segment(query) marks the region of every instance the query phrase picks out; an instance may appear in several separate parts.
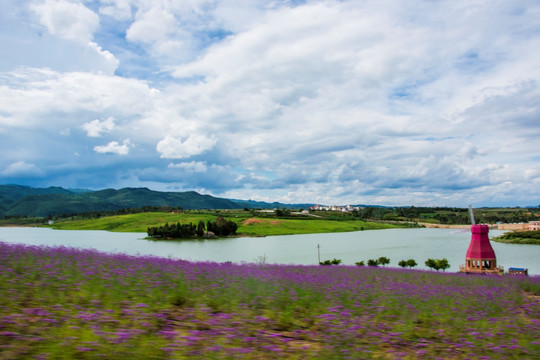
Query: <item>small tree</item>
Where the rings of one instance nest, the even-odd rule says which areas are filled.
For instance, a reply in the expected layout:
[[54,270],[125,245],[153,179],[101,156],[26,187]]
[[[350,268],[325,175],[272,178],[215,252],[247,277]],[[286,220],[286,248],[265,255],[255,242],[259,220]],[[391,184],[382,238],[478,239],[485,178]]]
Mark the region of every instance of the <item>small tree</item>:
[[408,262],[405,260],[400,260],[398,264],[400,266],[403,268],[407,267],[408,266]]
[[365,266],[365,265],[364,261],[358,261],[360,262],[356,262],[355,265],[358,266]]
[[444,259],[437,260],[437,270],[442,269],[444,271],[449,268],[450,268],[450,265],[447,259],[446,258],[442,258]]
[[206,230],[206,228],[203,220],[199,220],[199,222],[197,226],[196,235],[200,237],[202,237],[204,234]]
[[438,271],[441,269],[444,271],[450,267],[450,265],[447,259],[443,258],[444,259],[428,259],[425,263],[427,267],[434,269]]
[[407,261],[407,266],[409,266],[411,268],[415,267],[416,265],[417,267],[417,264],[415,260],[414,259],[410,259],[408,260]]
[[425,261],[425,265],[429,268],[431,269],[435,269],[437,267],[436,260],[429,258],[429,259]]
[[369,259],[367,262],[368,267],[369,266],[373,266],[377,267],[379,265],[378,260],[373,259]]
[[387,257],[378,257],[380,258],[376,261],[380,264],[384,266],[390,263],[390,259]]
[[321,265],[338,265],[342,263],[341,259],[337,259],[335,258],[332,260],[325,260],[319,263]]

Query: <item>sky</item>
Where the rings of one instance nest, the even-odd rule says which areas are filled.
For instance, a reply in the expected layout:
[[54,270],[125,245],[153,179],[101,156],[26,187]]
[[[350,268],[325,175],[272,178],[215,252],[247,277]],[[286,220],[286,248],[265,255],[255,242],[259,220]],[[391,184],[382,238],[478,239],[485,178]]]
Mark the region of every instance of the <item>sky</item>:
[[333,205],[364,204],[396,206],[540,206],[540,2],[536,0],[391,0],[319,1],[265,0],[0,0],[0,184],[89,189],[144,187],[160,191],[192,191],[233,199]]

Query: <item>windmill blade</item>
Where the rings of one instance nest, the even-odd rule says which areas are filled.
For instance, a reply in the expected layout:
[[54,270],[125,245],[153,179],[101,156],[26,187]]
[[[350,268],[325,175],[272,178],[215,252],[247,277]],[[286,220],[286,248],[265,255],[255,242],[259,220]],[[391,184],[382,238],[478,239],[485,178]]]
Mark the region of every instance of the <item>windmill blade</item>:
[[459,233],[468,232],[471,230],[467,228],[463,228],[463,229],[454,230],[450,232],[450,234],[454,234]]
[[471,224],[474,225],[475,225],[474,212],[473,214],[472,206],[470,205],[468,207],[469,209],[469,213],[471,221]]

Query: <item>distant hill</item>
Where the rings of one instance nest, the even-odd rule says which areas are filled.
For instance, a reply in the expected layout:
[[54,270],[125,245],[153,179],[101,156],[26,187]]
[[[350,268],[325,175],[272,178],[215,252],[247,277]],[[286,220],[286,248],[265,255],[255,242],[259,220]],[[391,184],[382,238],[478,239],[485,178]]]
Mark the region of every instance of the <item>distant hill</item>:
[[157,206],[180,207],[187,209],[235,209],[245,207],[230,200],[197,193],[193,191],[185,192],[165,192],[153,191],[146,188],[124,188],[119,190],[109,189],[95,191],[69,190],[59,187],[39,188],[17,185],[0,185],[0,217],[9,216],[40,216],[81,213],[103,211],[112,211],[125,208],[140,208],[146,206]]
[[26,196],[32,195],[55,194],[72,194],[72,191],[64,189],[60,187],[36,188],[31,187],[27,186],[17,185],[0,185],[0,198],[3,201],[15,201],[20,199]]
[[231,199],[221,198],[200,194],[194,191],[182,192],[166,192],[154,191],[147,188],[138,188],[108,189],[95,191],[82,189],[65,189],[61,187],[36,188],[28,186],[16,185],[0,185],[0,218],[7,216],[23,216],[36,217],[62,215],[93,212],[140,208],[147,206],[181,207],[185,209],[273,209],[277,208],[288,209],[306,209],[316,204],[310,203],[287,204],[286,203]]
[[272,203],[259,201],[249,200],[244,200],[230,199],[235,203],[244,208],[255,209],[273,209],[279,207],[279,208],[300,209],[300,208],[307,209],[311,206],[313,206],[316,204],[290,204],[275,202]]

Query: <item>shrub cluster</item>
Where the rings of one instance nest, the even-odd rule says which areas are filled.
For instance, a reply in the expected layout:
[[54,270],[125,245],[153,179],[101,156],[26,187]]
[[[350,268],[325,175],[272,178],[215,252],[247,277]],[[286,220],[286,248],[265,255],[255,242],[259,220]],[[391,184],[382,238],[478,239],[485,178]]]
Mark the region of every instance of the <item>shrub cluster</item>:
[[224,236],[235,235],[237,230],[238,226],[234,221],[229,221],[220,216],[213,222],[207,222],[206,230],[213,233],[218,236]]
[[450,264],[446,258],[440,259],[433,259],[429,258],[429,259],[425,261],[425,265],[430,268],[438,271],[442,269],[444,271],[449,268],[450,268]]
[[528,231],[510,232],[502,235],[494,239],[495,241],[512,243],[531,244],[540,244],[540,230],[531,230],[533,231]]
[[152,227],[148,227],[147,231],[148,237],[159,238],[192,238],[198,236],[202,236],[204,233],[204,229],[201,233],[197,231],[197,226],[192,223],[186,224],[182,224],[178,223],[169,225],[168,223],[162,226]]
[[403,268],[407,267],[412,268],[418,265],[414,259],[410,259],[406,260],[402,260],[397,264]]
[[335,258],[332,260],[325,260],[319,263],[321,265],[327,266],[330,265],[338,265],[342,263],[341,259],[337,259]]
[[[369,266],[376,267],[380,265],[382,265],[384,266],[390,263],[390,259],[387,257],[380,257],[377,259],[368,259],[367,264]],[[358,266],[364,266],[364,262],[362,261],[360,262],[354,263]]]
[[147,232],[148,236],[154,238],[162,238],[185,239],[200,237],[210,233],[217,236],[224,236],[235,235],[238,227],[236,223],[232,221],[228,221],[220,216],[214,221],[208,221],[205,226],[204,221],[199,221],[198,225],[194,225],[193,223],[185,224],[178,223],[169,225],[167,222],[164,226],[148,227]]

